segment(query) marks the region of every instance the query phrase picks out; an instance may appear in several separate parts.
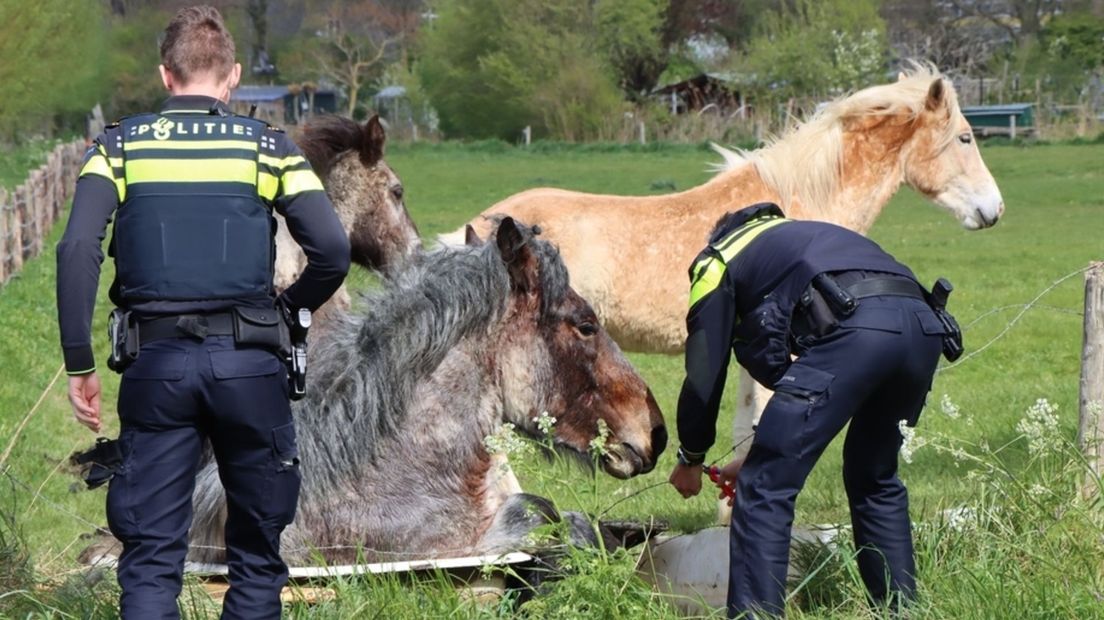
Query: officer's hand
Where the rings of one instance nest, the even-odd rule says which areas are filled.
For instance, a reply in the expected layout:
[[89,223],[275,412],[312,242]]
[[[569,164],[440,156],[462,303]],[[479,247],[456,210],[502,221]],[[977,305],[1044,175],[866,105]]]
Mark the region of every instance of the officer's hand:
[[[719,469],[721,483],[725,486],[734,488],[740,471],[744,463],[744,459],[735,459]],[[733,506],[734,497],[728,497],[727,502],[729,506]],[[724,499],[723,490],[719,499]]]
[[669,481],[684,498],[689,498],[695,496],[700,492],[702,483],[702,474],[703,470],[701,465],[694,465],[690,466],[686,465],[677,464],[669,477]]
[[76,420],[93,431],[98,433],[101,429],[100,413],[101,409],[101,385],[98,376],[94,371],[88,374],[71,376],[69,378],[68,396],[73,409]]

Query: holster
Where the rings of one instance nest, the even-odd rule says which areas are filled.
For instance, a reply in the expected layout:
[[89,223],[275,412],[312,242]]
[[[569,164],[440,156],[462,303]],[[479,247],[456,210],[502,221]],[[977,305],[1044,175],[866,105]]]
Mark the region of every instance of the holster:
[[802,327],[805,334],[817,337],[822,337],[834,331],[838,327],[839,322],[835,313],[821,292],[810,284],[799,299],[800,316],[804,323]]
[[82,478],[89,489],[94,489],[108,482],[121,468],[123,459],[118,440],[110,440],[103,437],[98,438],[94,447],[86,451],[73,453],[70,458],[70,462],[80,468]]
[[953,290],[953,286],[944,278],[939,278],[933,286],[926,299],[944,328],[944,334],[942,342],[942,349],[944,357],[950,362],[956,361],[964,352],[963,339],[961,329],[954,317],[946,308],[949,295]]
[[288,367],[289,395],[292,401],[302,400],[306,394],[307,354],[307,336],[311,323],[311,315],[308,309],[302,308],[294,310],[281,300],[278,307],[287,336],[288,347],[284,358]]
[[138,328],[136,323],[131,320],[132,316],[130,311],[114,308],[109,316],[108,325],[108,333],[110,348],[107,363],[110,370],[121,374],[138,358],[140,346]]
[[794,323],[792,330],[795,345],[799,349],[806,348],[812,340],[828,335],[838,328],[840,319],[850,316],[857,306],[856,300],[827,273],[818,275],[806,288],[799,299],[795,312]]

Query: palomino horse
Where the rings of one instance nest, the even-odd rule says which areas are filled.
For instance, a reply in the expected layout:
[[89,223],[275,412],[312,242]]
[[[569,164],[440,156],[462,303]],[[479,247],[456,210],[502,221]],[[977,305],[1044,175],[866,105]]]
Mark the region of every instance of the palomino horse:
[[[895,83],[868,88],[831,104],[807,122],[755,152],[738,153],[718,148],[726,160],[723,170],[706,184],[677,194],[647,197],[595,195],[549,188],[529,190],[510,197],[493,206],[470,223],[478,231],[487,230],[495,216],[508,215],[541,227],[547,239],[558,245],[577,291],[593,304],[603,324],[622,347],[629,350],[677,353],[683,350],[689,285],[686,274],[691,260],[703,247],[713,225],[723,214],[757,202],[778,202],[790,218],[825,220],[865,233],[899,187],[905,183],[955,215],[968,230],[993,226],[1004,211],[1003,199],[975,144],[969,124],[961,114],[953,86],[935,70],[916,66]],[[756,399],[750,377],[742,373],[737,442],[749,434]],[[462,232],[443,238],[447,243],[460,243]]]
[[[383,159],[386,135],[377,115],[361,125],[350,119],[338,116],[320,116],[305,125],[296,140],[314,170],[320,177],[343,225],[350,237],[352,261],[362,266],[388,275],[422,247],[418,231],[405,207],[401,180]],[[277,236],[276,287],[282,290],[293,282],[306,266],[306,257],[290,235],[282,217],[277,217],[278,227]],[[346,308],[350,300],[343,286],[328,305]]]
[[[335,323],[311,350],[311,385],[307,397],[294,405],[302,472],[302,488],[296,520],[283,535],[284,555],[289,562],[304,563],[315,551],[329,562],[463,556],[518,548],[542,515],[549,516],[547,500],[507,490],[499,480],[502,472],[482,441],[507,421],[526,434],[540,435],[535,417],[543,411],[556,418],[552,439],[562,451],[585,456],[603,421],[610,431],[602,468],[622,479],[652,470],[667,441],[662,417],[652,394],[599,323],[591,307],[569,286],[567,272],[554,247],[507,217],[499,226],[494,242],[472,247],[439,249],[416,258],[380,290],[368,293],[356,313],[331,317]],[[190,559],[203,562],[222,562],[225,501],[215,465],[210,462],[197,477]]]

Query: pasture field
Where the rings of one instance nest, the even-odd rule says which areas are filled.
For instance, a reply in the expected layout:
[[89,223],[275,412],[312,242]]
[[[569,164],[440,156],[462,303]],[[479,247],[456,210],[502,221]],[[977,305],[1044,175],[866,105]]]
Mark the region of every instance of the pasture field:
[[[923,598],[916,615],[924,618],[1104,617],[1104,507],[1074,500],[1074,481],[1081,472],[1070,445],[1076,433],[1083,279],[1077,272],[1093,260],[1104,260],[1104,145],[984,146],[982,154],[1001,187],[1008,211],[995,229],[972,233],[908,189],[899,192],[870,234],[927,282],[944,275],[957,287],[949,306],[964,327],[968,357],[939,371],[902,473],[911,493]],[[93,436],[70,419],[63,373],[48,390],[60,367],[54,300],[54,257],[52,251],[34,260],[0,291],[0,332],[6,335],[0,367],[0,456],[28,412],[43,398],[0,467],[10,466],[10,476],[0,476],[0,515],[15,515],[39,575],[60,578],[71,572],[91,524],[103,524],[103,492],[78,492],[64,461],[71,451],[90,444]],[[551,186],[618,194],[646,194],[683,190],[708,179],[707,164],[718,159],[701,147],[608,148],[536,145],[529,151],[491,143],[397,146],[386,157],[405,183],[407,204],[425,239],[454,229],[497,200],[532,186]],[[515,464],[524,488],[555,499],[561,508],[639,519],[652,515],[685,532],[714,522],[715,498],[708,491],[687,502],[664,482],[674,462],[676,400],[682,377],[682,359],[674,356],[631,354],[630,359],[650,384],[670,426],[672,441],[654,473],[623,482],[558,461],[527,455]],[[548,599],[522,607],[533,617],[651,617],[676,615],[631,576],[631,555],[579,559],[582,575],[565,581]],[[507,607],[476,610],[435,582],[414,587],[384,580],[338,584],[339,599],[313,608],[293,607],[294,617],[439,617],[506,617]],[[819,569],[794,599],[790,617],[870,618],[846,543],[841,552],[809,561]],[[848,516],[841,480],[838,441],[819,463],[798,503],[797,523],[847,523]],[[110,598],[70,597],[58,610],[76,617],[110,617]],[[117,377],[103,368],[106,435],[114,436]],[[111,269],[106,266],[94,329],[98,360],[104,360],[106,291]],[[718,442],[708,459],[725,457],[735,391],[733,381],[726,396]],[[944,510],[964,508],[978,516],[965,531],[941,526]],[[356,273],[352,286],[370,286],[371,278]],[[206,617],[198,602],[192,617]],[[46,610],[45,601],[25,609]]]

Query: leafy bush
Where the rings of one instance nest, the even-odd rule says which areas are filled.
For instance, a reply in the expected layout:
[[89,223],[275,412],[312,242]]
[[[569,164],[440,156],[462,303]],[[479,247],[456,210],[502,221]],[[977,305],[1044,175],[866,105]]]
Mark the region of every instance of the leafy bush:
[[85,115],[105,90],[102,59],[105,53],[104,18],[101,3],[64,0],[38,0],[32,11],[24,0],[0,0],[0,80],[4,87],[4,102],[0,109],[0,139],[50,133],[54,119],[60,119],[63,125],[70,128],[79,126]]
[[[651,0],[612,1],[593,3],[588,0],[450,0],[441,3],[435,26],[426,32],[419,69],[422,84],[440,115],[442,130],[450,137],[517,139],[524,126],[532,126],[536,135],[571,140],[611,139],[614,129],[611,125],[626,109],[619,83],[632,91],[648,80],[638,76],[632,79],[624,72],[658,74],[658,41],[663,3]],[[619,19],[628,12],[634,15],[632,20]]]

